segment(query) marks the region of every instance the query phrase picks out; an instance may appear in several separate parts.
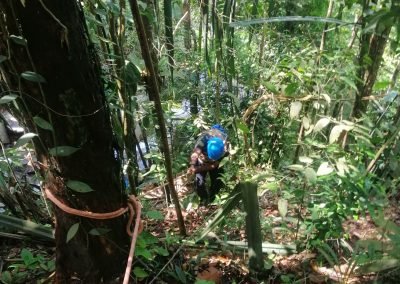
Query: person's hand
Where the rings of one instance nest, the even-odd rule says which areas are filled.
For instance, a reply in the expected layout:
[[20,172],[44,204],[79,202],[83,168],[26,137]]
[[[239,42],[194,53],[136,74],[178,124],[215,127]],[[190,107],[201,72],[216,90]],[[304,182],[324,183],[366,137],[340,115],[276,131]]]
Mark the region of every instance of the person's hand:
[[192,166],[188,169],[187,174],[195,174],[195,170],[196,171],[194,166]]

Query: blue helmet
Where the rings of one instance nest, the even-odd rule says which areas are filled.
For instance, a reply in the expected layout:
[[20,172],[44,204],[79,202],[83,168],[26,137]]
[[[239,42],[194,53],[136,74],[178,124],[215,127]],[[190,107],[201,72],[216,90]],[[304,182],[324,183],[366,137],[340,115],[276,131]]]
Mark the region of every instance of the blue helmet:
[[209,139],[207,143],[207,154],[210,159],[214,160],[218,160],[223,156],[225,152],[224,147],[224,143],[222,139],[217,137],[213,137]]
[[211,129],[216,129],[220,131],[225,134],[227,134],[225,129],[219,124],[216,124],[212,126]]

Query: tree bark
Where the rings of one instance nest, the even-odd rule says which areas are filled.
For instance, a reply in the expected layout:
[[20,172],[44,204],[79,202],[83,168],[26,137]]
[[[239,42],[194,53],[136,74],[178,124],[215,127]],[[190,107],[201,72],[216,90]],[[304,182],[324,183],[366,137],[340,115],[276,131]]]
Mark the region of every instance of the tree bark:
[[[45,0],[31,0],[26,2],[10,0],[2,0],[0,4],[1,28],[0,53],[9,57],[1,66],[7,85],[20,96],[17,100],[29,131],[39,133],[39,139],[34,139],[37,158],[42,166],[41,170],[45,178],[44,185],[65,204],[73,208],[95,212],[111,212],[126,205],[125,197],[122,192],[122,182],[120,178],[120,164],[114,156],[115,151],[108,110],[100,77],[100,66],[93,46],[89,41],[82,10],[77,1]],[[56,283],[72,283],[72,277],[86,283],[96,283],[109,280],[122,273],[125,254],[121,249],[128,245],[129,238],[125,232],[125,223],[122,218],[101,221],[79,218],[68,214],[54,206],[56,228],[55,232],[56,244]],[[71,180],[80,181],[90,186],[94,191],[86,193],[74,192],[66,187],[66,182]],[[68,155],[50,155],[49,149],[61,146],[75,147],[77,151]],[[37,127],[33,121],[35,116],[48,121],[52,125],[53,131]],[[69,228],[76,223],[80,223],[78,233],[67,243],[66,238]],[[91,229],[100,227],[111,230],[104,236],[95,236],[88,233]],[[32,71],[43,76],[45,82],[35,74],[29,81],[21,77],[21,72]]]
[[246,214],[246,232],[248,243],[249,267],[252,272],[259,272],[263,270],[264,262],[263,264],[262,243],[262,239],[260,219],[259,212],[259,206],[257,194],[257,184],[249,182],[242,182],[238,184],[240,186],[242,195],[244,207]]
[[173,83],[174,81],[173,77],[174,65],[174,41],[172,23],[172,4],[171,0],[164,0],[164,10],[165,30],[166,46],[168,57],[169,66],[171,78],[171,82]]
[[184,45],[186,49],[186,50],[190,51],[192,47],[191,36],[191,10],[190,1],[188,0],[184,0],[183,3],[183,14],[185,15],[183,21],[184,31]]
[[[369,33],[365,33],[361,35],[360,44],[360,49],[358,59],[358,78],[361,79],[356,82],[357,90],[356,96],[353,108],[353,115],[355,118],[359,118],[366,112],[369,100],[363,100],[364,97],[369,97],[372,93],[372,89],[377,77],[379,68],[382,61],[383,54],[385,49],[389,34],[391,30],[393,23],[378,22],[376,28],[379,33],[375,32],[371,34]],[[369,0],[364,0],[363,6],[362,23],[362,28],[364,28],[366,24],[366,18],[364,14],[369,4]]]
[[132,14],[135,21],[135,26],[139,39],[142,53],[146,67],[149,73],[149,90],[154,101],[154,104],[161,136],[161,144],[163,145],[165,166],[167,174],[168,185],[170,189],[177,216],[179,229],[182,236],[186,236],[186,231],[184,221],[182,214],[178,197],[174,184],[174,179],[172,171],[172,164],[169,146],[168,145],[168,139],[160,96],[159,88],[156,75],[151,56],[150,48],[149,48],[145,30],[139,8],[136,0],[129,0],[130,5],[132,10]]
[[[324,50],[326,38],[326,30],[327,30],[329,26],[328,23],[325,23],[321,38],[320,46],[319,51],[317,58],[317,60],[316,62],[318,66],[320,63],[321,56]],[[330,0],[327,12],[326,18],[330,18],[332,14],[334,5],[334,0]]]
[[[383,55],[386,45],[388,36],[391,30],[391,26],[385,28],[381,34],[373,34],[368,37],[363,37],[362,39],[358,61],[359,65],[359,69],[358,76],[361,81],[357,81],[357,92],[355,101],[353,109],[353,113],[354,117],[359,118],[364,114],[367,108],[369,100],[363,100],[364,97],[369,97],[372,93],[372,89],[377,77],[379,68],[381,64]],[[370,62],[366,63],[368,57]]]
[[[191,16],[191,10],[190,1],[188,0],[184,0],[182,10],[183,8],[183,14],[185,15],[183,21],[184,31],[184,45],[187,52],[187,56],[191,58],[192,47],[192,43],[191,39],[192,39]],[[193,93],[189,95],[190,109],[191,116],[192,115],[197,115],[199,111],[198,108],[198,96],[197,92],[193,92]],[[195,74],[193,81],[195,87],[197,87],[199,82],[198,73],[197,69],[192,71],[196,73]],[[194,44],[194,48],[196,48],[196,44]]]

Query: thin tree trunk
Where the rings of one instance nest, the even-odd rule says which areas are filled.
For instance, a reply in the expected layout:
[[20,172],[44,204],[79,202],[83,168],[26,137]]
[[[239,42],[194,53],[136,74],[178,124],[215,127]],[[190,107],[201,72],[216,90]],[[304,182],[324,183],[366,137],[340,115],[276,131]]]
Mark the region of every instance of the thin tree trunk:
[[208,48],[208,40],[209,34],[208,36],[209,30],[209,0],[204,0],[203,14],[203,19],[204,29],[203,27],[204,33],[203,39],[204,43],[204,57],[207,64],[208,69],[210,74],[211,74],[211,65]]
[[348,44],[348,48],[352,48],[354,44],[355,40],[357,36],[357,30],[358,24],[362,18],[362,16],[355,15],[354,24],[352,30],[352,32],[351,37]]
[[261,226],[259,212],[259,207],[257,193],[257,184],[249,182],[243,182],[238,184],[241,190],[245,212],[246,212],[246,233],[248,242],[249,262],[249,267],[252,273],[262,271],[264,266],[262,250],[262,239]]
[[[2,37],[0,41],[0,54],[6,54],[9,59],[2,63],[1,68],[6,77],[7,83],[13,90],[20,90],[17,102],[24,114],[28,129],[39,134],[40,139],[34,139],[38,160],[43,166],[44,185],[63,203],[77,209],[98,212],[109,212],[125,206],[125,198],[122,194],[122,185],[119,162],[114,158],[114,148],[109,113],[100,76],[100,68],[97,56],[92,46],[88,41],[89,36],[85,26],[82,10],[77,1],[43,0],[31,0],[22,5],[21,1],[6,0],[0,2]],[[88,283],[98,283],[102,280],[109,281],[122,272],[126,254],[119,249],[128,245],[129,238],[125,232],[125,223],[122,218],[99,221],[80,218],[67,214],[58,207],[54,207],[56,226],[55,236],[56,242],[56,283],[70,283],[77,281]],[[74,192],[66,187],[66,183],[73,180],[84,182],[92,188],[93,192],[83,193]],[[37,128],[32,121],[33,115],[48,120],[52,125],[53,131]],[[94,228],[107,228],[111,230],[105,236],[94,236],[87,233]],[[67,244],[66,237],[71,226],[79,222],[79,231]],[[32,70],[43,77],[34,76],[34,81],[22,79],[19,74]],[[26,47],[11,40],[10,35],[20,36],[27,41]],[[61,146],[75,147],[76,152],[62,155],[60,151]],[[7,42],[11,48],[11,55],[8,51]],[[53,156],[48,152],[52,149]]]
[[399,60],[396,67],[394,72],[393,72],[391,80],[390,87],[392,90],[395,87],[398,77],[400,73],[400,60]]
[[[392,26],[386,27],[380,35],[374,34],[371,36],[363,39],[361,43],[361,47],[359,56],[358,60],[359,68],[359,75],[360,81],[356,81],[357,91],[356,97],[353,109],[353,114],[356,118],[360,118],[365,112],[367,108],[369,100],[363,100],[364,97],[369,97],[372,93],[372,89],[377,77],[379,68],[382,61],[382,57],[386,46],[387,40]],[[365,62],[365,58],[370,58],[371,62],[367,65]]]
[[[104,26],[102,22],[102,19],[98,13],[96,13],[94,4],[92,1],[88,1],[88,5],[89,9],[90,12],[101,25],[97,25],[96,28],[98,34],[103,38],[107,38],[106,32]],[[98,40],[100,41],[100,45],[103,55],[104,60],[108,59],[109,55],[111,54],[111,50],[108,43],[102,40]]]
[[[191,30],[191,10],[190,1],[188,0],[184,0],[183,3],[183,12],[185,16],[184,15],[183,23],[185,32],[184,35],[184,45],[187,52],[188,56],[191,56],[192,48],[192,44],[191,37],[192,39]],[[198,114],[198,97],[197,92],[193,92],[189,97],[190,107],[190,112],[193,116]],[[194,80],[194,85],[198,87],[198,81],[196,77]]]
[[[259,25],[251,25],[249,28],[249,35],[248,46],[252,45],[251,44],[252,39],[256,30],[257,31],[262,27]],[[257,19],[257,14],[258,10],[257,8],[259,1],[260,0],[253,0],[253,2],[251,14],[252,19]]]
[[218,15],[217,7],[216,2],[218,0],[213,0],[212,4],[212,8],[213,30],[214,41],[215,59],[215,67],[214,65],[216,79],[215,98],[215,105],[214,110],[215,120],[218,121],[220,120],[220,94],[221,96],[220,89],[220,73],[222,61],[222,48],[223,34]]
[[139,9],[138,4],[136,0],[130,0],[130,5],[132,10],[132,14],[135,21],[136,30],[139,38],[142,53],[149,76],[150,81],[149,90],[151,91],[154,102],[156,112],[161,134],[161,137],[164,150],[165,167],[167,172],[168,185],[170,189],[175,207],[176,210],[179,228],[181,235],[186,235],[186,231],[184,222],[177,193],[176,192],[174,184],[174,179],[172,171],[172,164],[170,152],[168,144],[168,140],[164,116],[160,97],[159,88],[157,80],[157,76],[155,72],[147,39],[141,15]]
[[190,1],[188,0],[184,0],[183,3],[183,14],[185,15],[183,21],[184,31],[185,29],[184,38],[184,45],[187,51],[189,51],[192,49],[191,32],[191,10]]
[[[320,63],[321,56],[324,50],[326,38],[326,30],[327,30],[329,26],[328,23],[325,23],[321,38],[321,39],[318,56],[317,57],[317,65],[321,64]],[[334,0],[330,0],[327,12],[326,18],[330,18],[332,14],[334,5]]]
[[166,46],[168,57],[169,66],[171,78],[171,81],[173,84],[174,80],[173,76],[174,66],[174,40],[173,36],[172,19],[172,5],[171,0],[164,0],[164,10],[165,30]]

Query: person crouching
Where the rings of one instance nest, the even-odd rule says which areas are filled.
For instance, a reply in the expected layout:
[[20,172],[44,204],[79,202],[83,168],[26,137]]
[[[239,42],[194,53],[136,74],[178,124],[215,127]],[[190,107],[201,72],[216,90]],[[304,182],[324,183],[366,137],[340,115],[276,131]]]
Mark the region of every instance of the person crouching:
[[[199,137],[196,142],[190,158],[190,168],[188,169],[188,173],[196,175],[195,182],[195,189],[200,199],[200,204],[205,205],[214,201],[215,197],[223,186],[223,183],[220,178],[224,171],[219,166],[220,161],[227,155],[227,133],[221,125],[218,124],[211,127],[211,129],[202,133]],[[211,183],[208,189],[206,185],[206,180],[207,174],[209,174]]]

